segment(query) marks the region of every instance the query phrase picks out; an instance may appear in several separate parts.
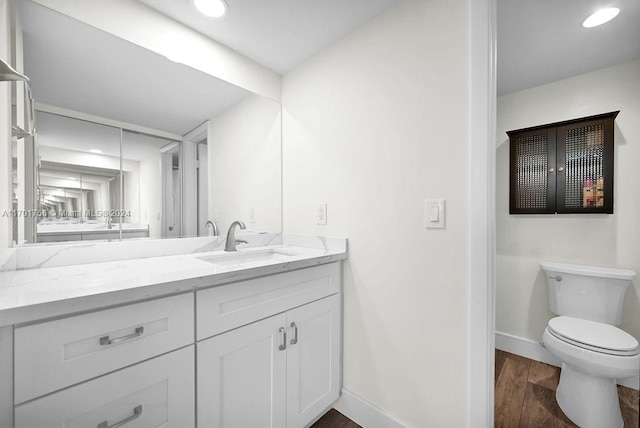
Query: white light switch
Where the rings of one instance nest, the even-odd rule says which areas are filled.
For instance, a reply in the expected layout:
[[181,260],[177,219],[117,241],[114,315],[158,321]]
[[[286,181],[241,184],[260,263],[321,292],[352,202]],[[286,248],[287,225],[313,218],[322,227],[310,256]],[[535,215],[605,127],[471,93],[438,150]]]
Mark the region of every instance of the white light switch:
[[431,223],[438,222],[439,220],[439,207],[435,206],[431,206],[430,209],[429,220]]
[[445,228],[445,199],[429,199],[425,201],[425,228],[434,228],[441,229]]

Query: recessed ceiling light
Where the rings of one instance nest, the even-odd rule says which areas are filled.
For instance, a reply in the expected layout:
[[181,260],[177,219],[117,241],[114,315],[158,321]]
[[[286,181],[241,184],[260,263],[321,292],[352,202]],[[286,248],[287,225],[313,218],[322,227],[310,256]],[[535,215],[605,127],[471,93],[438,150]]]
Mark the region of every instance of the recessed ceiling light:
[[89,151],[92,153],[99,154],[103,154],[103,151],[102,151],[98,149],[90,149]]
[[600,9],[591,15],[584,21],[582,25],[586,28],[590,28],[598,26],[603,24],[613,19],[619,14],[620,10],[621,9],[613,7],[611,8]]
[[194,0],[195,5],[200,12],[207,16],[216,18],[221,17],[226,14],[228,10],[228,6],[224,0]]

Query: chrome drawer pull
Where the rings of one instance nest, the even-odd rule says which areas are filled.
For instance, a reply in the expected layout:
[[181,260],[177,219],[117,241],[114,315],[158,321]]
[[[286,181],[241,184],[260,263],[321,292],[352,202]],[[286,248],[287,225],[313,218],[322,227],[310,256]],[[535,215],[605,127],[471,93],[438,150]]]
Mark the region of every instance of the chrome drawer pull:
[[293,345],[297,344],[298,338],[298,328],[295,322],[293,322],[289,325],[293,328],[294,333],[293,337],[290,342],[291,345]]
[[280,327],[279,330],[279,332],[281,336],[281,343],[279,346],[279,350],[285,350],[286,348],[286,330],[284,327]]
[[115,344],[135,338],[141,336],[144,332],[144,327],[140,326],[135,329],[134,333],[117,338],[111,339],[109,335],[101,337],[99,340],[100,345],[108,345]]
[[123,420],[112,425],[108,425],[108,421],[104,421],[98,424],[97,428],[117,428],[121,427],[138,418],[142,415],[143,407],[142,405],[137,405],[134,409],[133,415]]

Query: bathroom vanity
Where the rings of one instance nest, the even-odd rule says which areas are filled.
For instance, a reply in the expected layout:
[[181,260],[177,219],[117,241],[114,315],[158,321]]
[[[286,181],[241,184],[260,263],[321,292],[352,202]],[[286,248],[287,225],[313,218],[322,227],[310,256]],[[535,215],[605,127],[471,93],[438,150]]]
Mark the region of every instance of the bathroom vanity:
[[338,398],[341,384],[341,261],[346,258],[346,241],[283,236],[265,246],[255,245],[232,254],[217,250],[164,256],[28,269],[4,272],[0,300],[0,427],[30,428],[45,427],[88,427],[107,428],[116,426],[219,427],[259,426],[298,427],[308,426]]

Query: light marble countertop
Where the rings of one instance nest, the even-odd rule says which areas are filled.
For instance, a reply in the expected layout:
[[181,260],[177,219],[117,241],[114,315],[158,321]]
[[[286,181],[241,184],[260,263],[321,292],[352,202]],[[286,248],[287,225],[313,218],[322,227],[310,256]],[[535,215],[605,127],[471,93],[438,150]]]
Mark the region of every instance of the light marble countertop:
[[[229,254],[221,250],[140,258],[36,268],[26,268],[3,272],[0,288],[0,326],[19,324],[86,311],[184,292],[332,262],[347,259],[346,239],[286,235],[277,239],[270,239],[270,245],[239,249],[237,254],[250,260],[240,265],[211,263],[201,259],[209,257],[223,257],[228,260]],[[270,251],[279,251],[287,254],[277,254],[277,258],[263,259],[258,253],[264,254]]]

